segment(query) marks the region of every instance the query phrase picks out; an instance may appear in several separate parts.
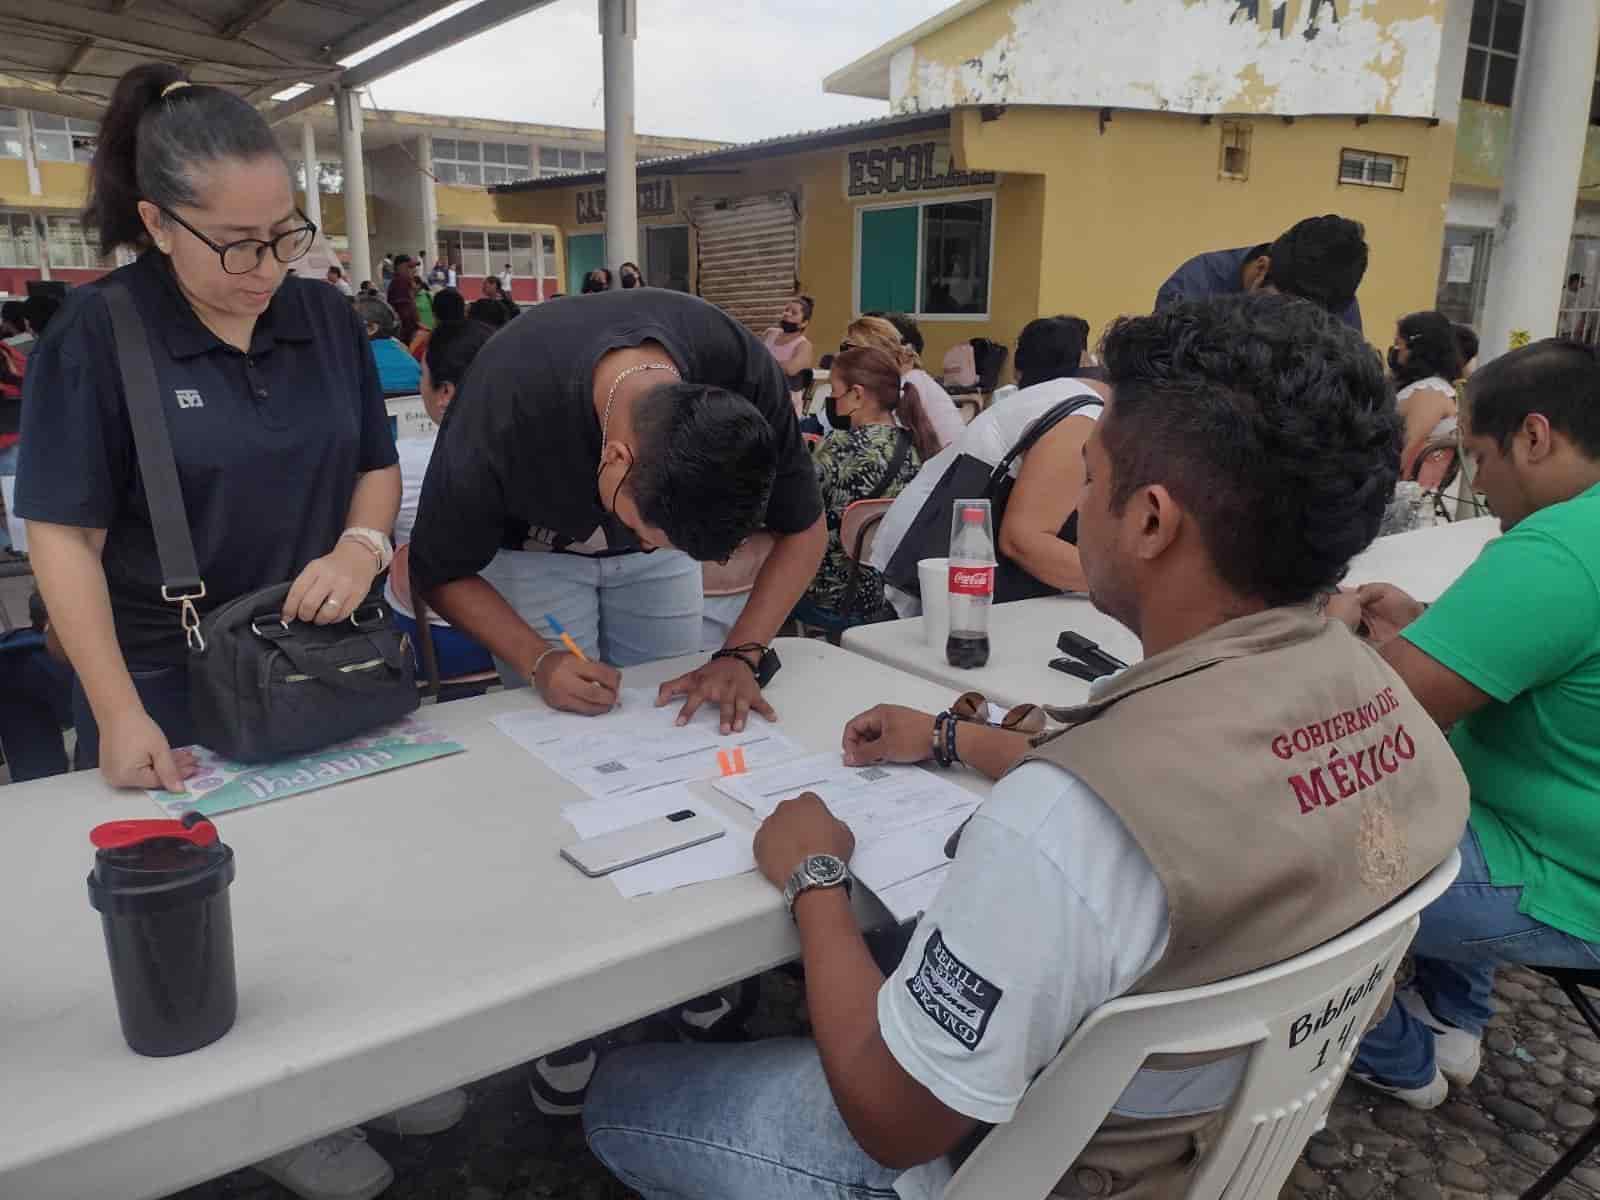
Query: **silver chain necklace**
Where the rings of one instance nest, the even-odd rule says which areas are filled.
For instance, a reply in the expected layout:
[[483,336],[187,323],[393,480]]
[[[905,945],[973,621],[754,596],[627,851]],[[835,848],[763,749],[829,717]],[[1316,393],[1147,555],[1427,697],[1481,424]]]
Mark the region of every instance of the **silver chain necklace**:
[[602,430],[602,456],[608,441],[609,420],[617,390],[622,381],[635,374],[656,370],[670,371],[675,377],[682,378],[674,365],[665,363],[644,363],[625,368],[617,374],[608,391],[603,417]]

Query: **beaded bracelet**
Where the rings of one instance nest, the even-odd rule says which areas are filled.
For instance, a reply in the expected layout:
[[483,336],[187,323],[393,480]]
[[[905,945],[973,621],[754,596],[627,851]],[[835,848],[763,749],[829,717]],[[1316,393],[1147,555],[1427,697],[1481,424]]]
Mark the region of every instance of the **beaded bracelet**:
[[946,756],[945,741],[945,729],[955,720],[950,712],[946,711],[936,715],[934,719],[931,750],[934,761],[939,767],[947,769],[953,765]]

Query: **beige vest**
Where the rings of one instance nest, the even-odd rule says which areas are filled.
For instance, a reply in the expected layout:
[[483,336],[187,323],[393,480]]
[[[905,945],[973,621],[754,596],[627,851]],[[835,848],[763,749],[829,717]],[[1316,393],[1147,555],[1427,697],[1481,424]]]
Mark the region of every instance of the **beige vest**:
[[[1051,713],[1070,728],[1041,739],[1028,759],[1052,762],[1079,777],[1116,812],[1151,862],[1166,890],[1171,926],[1166,952],[1132,991],[1165,991],[1212,983],[1279,962],[1334,938],[1386,906],[1448,856],[1463,834],[1469,786],[1443,734],[1384,660],[1341,625],[1305,608],[1281,608],[1231,621],[1130,668],[1090,704]],[[1112,1115],[1057,1189],[1064,1196],[1167,1196],[1181,1194],[1213,1118],[1134,1121]]]

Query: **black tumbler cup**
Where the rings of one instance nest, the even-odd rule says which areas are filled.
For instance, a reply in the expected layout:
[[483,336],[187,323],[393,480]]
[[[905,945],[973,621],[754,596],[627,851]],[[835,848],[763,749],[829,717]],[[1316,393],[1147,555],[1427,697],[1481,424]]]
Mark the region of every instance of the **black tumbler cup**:
[[90,837],[98,851],[87,883],[91,905],[100,912],[120,1021],[125,1039],[132,1050],[147,1056],[172,1056],[198,1049],[220,1038],[234,1023],[238,1006],[228,889],[235,875],[234,855],[209,821],[191,819],[191,824],[162,820],[112,822],[95,828]]

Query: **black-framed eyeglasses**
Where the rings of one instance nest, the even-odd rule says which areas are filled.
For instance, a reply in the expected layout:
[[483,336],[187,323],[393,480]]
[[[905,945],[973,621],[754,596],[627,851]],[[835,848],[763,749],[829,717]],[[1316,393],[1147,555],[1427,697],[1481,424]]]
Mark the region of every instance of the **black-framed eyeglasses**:
[[224,272],[231,275],[245,275],[256,269],[265,253],[269,251],[279,263],[288,264],[300,260],[311,250],[318,228],[298,207],[294,212],[305,224],[268,240],[246,238],[220,245],[165,206],[156,205],[161,212],[218,254]]

